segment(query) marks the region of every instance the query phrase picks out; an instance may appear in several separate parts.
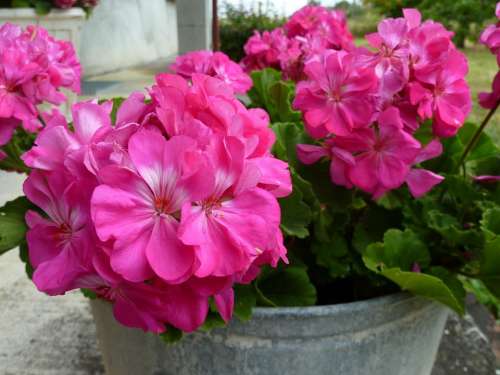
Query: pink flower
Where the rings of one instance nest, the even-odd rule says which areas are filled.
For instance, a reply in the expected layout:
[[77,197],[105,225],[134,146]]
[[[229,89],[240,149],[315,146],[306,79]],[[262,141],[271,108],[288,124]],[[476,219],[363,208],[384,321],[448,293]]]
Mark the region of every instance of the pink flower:
[[55,2],[56,6],[63,9],[67,9],[72,7],[76,5],[77,0],[55,0]]
[[[444,180],[444,177],[436,174],[429,170],[413,168],[408,174],[406,181],[411,194],[416,198],[420,198],[429,192],[432,188],[440,183]],[[420,150],[413,163],[415,165],[437,157],[442,154],[443,150],[442,144],[436,139],[434,139]]]
[[464,78],[468,71],[468,67],[467,60],[461,52],[454,50],[450,50],[439,66],[433,65],[429,65],[416,72],[416,77],[419,81],[410,84],[410,96],[412,104],[418,105],[418,113],[423,119],[434,117],[433,131],[436,135],[442,137],[449,137],[455,135],[464,122],[471,109],[471,105],[470,90]]
[[284,26],[288,37],[292,38],[298,36],[306,37],[314,34],[323,39],[328,43],[327,48],[338,49],[349,49],[353,46],[352,42],[353,38],[348,29],[346,17],[342,11],[334,10],[329,10],[321,6],[305,6],[294,13]]
[[249,38],[244,47],[244,50],[246,55],[241,62],[242,65],[247,72],[258,70],[269,67],[279,68],[280,64],[279,56],[281,52],[287,50],[288,40],[282,28],[277,28],[270,32],[265,30],[261,35],[258,31],[255,31],[253,36]]
[[350,181],[356,186],[367,192],[371,193],[375,196],[379,196],[385,191],[397,188],[404,183],[409,172],[411,164],[413,163],[420,150],[420,143],[402,129],[397,110],[392,109],[382,113],[378,120],[379,126],[378,132],[371,128],[362,130],[361,136],[366,142],[364,150],[361,150],[355,157],[355,165],[349,169],[348,174]]
[[100,177],[104,184],[95,189],[92,199],[92,216],[98,235],[102,241],[116,240],[111,255],[111,267],[126,279],[135,282],[146,280],[156,274],[165,280],[171,282],[180,282],[187,279],[194,271],[194,252],[192,248],[183,245],[177,238],[178,221],[174,215],[186,201],[202,199],[206,194],[203,189],[206,167],[200,154],[196,152],[196,145],[192,139],[181,136],[174,137],[167,141],[158,133],[150,131],[143,131],[131,136],[128,149],[133,166],[137,169],[137,174],[125,169],[111,167],[102,171]]
[[191,78],[194,73],[207,75],[218,78],[226,83],[233,88],[234,92],[244,94],[251,88],[252,82],[250,78],[237,63],[233,62],[228,56],[221,52],[201,51],[193,51],[185,54],[176,58],[176,62],[169,67],[175,73],[177,73],[186,78]]
[[276,199],[267,191],[257,188],[258,176],[251,165],[246,166],[244,162],[244,147],[236,138],[215,139],[210,148],[210,157],[213,168],[217,171],[211,185],[206,181],[207,196],[196,205],[186,203],[183,208],[179,237],[185,244],[195,246],[197,258],[200,266],[194,275],[202,278],[209,275],[224,276],[245,271],[251,263],[273,243],[275,234],[279,229],[280,214]]
[[88,204],[82,191],[85,187],[74,182],[69,182],[61,174],[33,171],[24,184],[24,192],[31,201],[44,210],[48,217],[44,218],[34,211],[27,211],[26,220],[30,229],[27,234],[30,262],[35,269],[33,280],[39,290],[51,295],[64,294],[66,291],[80,287],[79,283],[81,279],[91,271],[90,264],[94,250],[92,229],[89,225],[89,219]]
[[161,74],[151,91],[152,102],[140,93],[133,93],[121,106],[116,114],[115,125],[110,122],[112,103],[83,102],[73,106],[73,122],[71,128],[56,110],[43,115],[47,126],[38,136],[34,147],[22,157],[34,170],[25,187],[29,199],[46,213],[47,219],[31,211],[26,218],[30,227],[28,238],[30,258],[36,269],[34,280],[40,290],[50,294],[61,294],[74,288],[88,288],[112,303],[116,319],[124,325],[158,333],[164,331],[167,324],[188,332],[195,330],[205,321],[212,298],[222,318],[227,321],[231,319],[235,301],[232,287],[236,283],[247,283],[254,279],[264,265],[276,266],[279,260],[287,261],[283,238],[279,227],[280,209],[276,198],[290,194],[292,187],[287,164],[274,158],[270,152],[276,137],[269,128],[269,116],[260,109],[248,110],[235,98],[232,88],[217,78],[194,73],[190,82],[178,75]]
[[[500,67],[500,22],[495,25],[490,25],[481,33],[480,42],[490,49],[491,52],[496,55],[498,64]],[[494,79],[492,85],[492,93],[487,93],[483,92],[479,94],[479,102],[482,107],[487,109],[491,109],[495,108],[500,100],[500,71],[498,71]],[[497,3],[496,12],[497,18],[500,18],[500,3]]]
[[[37,106],[43,103],[49,103],[55,105],[61,104],[67,98],[59,89],[67,88],[75,92],[80,92],[80,83],[81,69],[72,45],[68,42],[55,40],[42,27],[29,26],[24,30],[18,26],[7,23],[0,27],[0,118],[3,124],[7,123],[11,124],[15,120],[31,133],[37,131],[43,126],[40,121]],[[0,130],[5,135],[9,130]]]
[[479,93],[479,104],[484,108],[489,109],[493,109],[497,105],[500,100],[500,70],[495,76],[492,85],[492,93],[487,93],[483,92]]
[[349,135],[353,129],[367,127],[373,118],[374,104],[371,98],[377,87],[376,77],[372,69],[357,67],[354,55],[341,51],[326,51],[320,58],[309,61],[304,68],[309,80],[299,83],[293,106],[303,112],[306,126],[311,135],[316,138],[323,137],[330,132],[337,135]]

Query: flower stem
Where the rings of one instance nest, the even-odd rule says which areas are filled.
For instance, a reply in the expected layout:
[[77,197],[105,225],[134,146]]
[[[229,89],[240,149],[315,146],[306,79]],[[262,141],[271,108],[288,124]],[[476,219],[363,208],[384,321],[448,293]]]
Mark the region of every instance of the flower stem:
[[480,136],[499,106],[500,106],[500,101],[497,101],[496,105],[492,108],[483,120],[480,126],[475,133],[472,138],[467,145],[457,165],[458,168],[461,164],[465,165],[465,161],[467,156],[470,152],[475,146]]

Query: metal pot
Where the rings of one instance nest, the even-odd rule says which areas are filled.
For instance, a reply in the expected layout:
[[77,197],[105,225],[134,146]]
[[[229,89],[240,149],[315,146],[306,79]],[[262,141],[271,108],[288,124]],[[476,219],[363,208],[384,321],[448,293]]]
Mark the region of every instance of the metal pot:
[[449,310],[430,300],[403,293],[359,302],[327,306],[280,308],[255,308],[252,320],[247,322],[233,321],[227,328],[215,329],[211,333],[199,332],[187,335],[177,344],[167,345],[157,336],[121,326],[113,319],[111,305],[103,301],[95,300],[91,302],[98,338],[108,375],[211,375],[274,375],[278,374],[297,375],[321,375],[325,374],[358,375],[430,375]]

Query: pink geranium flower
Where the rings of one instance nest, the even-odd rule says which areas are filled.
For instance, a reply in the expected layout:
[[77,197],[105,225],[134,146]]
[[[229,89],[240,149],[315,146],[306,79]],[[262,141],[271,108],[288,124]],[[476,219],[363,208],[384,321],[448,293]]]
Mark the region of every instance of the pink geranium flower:
[[410,96],[412,104],[417,105],[419,114],[422,118],[430,118],[434,116],[434,132],[437,136],[444,137],[449,137],[455,135],[464,122],[471,109],[471,105],[470,90],[464,78],[468,71],[467,61],[464,55],[460,52],[452,49],[443,60],[440,66],[430,65],[421,69],[415,73],[418,81],[410,84]]
[[199,277],[212,276],[226,276],[245,271],[253,260],[268,248],[274,237],[280,221],[279,209],[275,198],[267,191],[257,188],[258,178],[258,171],[252,169],[252,165],[245,166],[244,146],[235,138],[215,139],[210,146],[210,159],[216,174],[211,186],[207,180],[205,184],[207,191],[206,198],[194,205],[186,203],[183,208],[179,237],[185,244],[195,246],[200,267],[194,274]]
[[234,92],[242,94],[246,93],[252,87],[252,82],[250,78],[242,69],[238,64],[231,60],[228,56],[221,52],[201,51],[193,51],[177,57],[175,62],[170,66],[170,70],[186,78],[191,78],[194,73],[203,74],[218,78],[226,83],[233,88]]
[[94,251],[93,234],[89,222],[89,208],[82,190],[85,191],[84,187],[68,180],[62,175],[57,173],[44,174],[34,170],[24,184],[24,192],[29,199],[47,213],[48,217],[44,218],[34,211],[28,211],[26,218],[29,228],[27,235],[27,240],[30,250],[29,255],[31,264],[35,269],[33,280],[39,290],[51,295],[63,294],[68,290],[79,288],[81,279],[91,271],[91,261]]
[[196,152],[196,145],[192,139],[181,136],[174,137],[167,141],[159,134],[151,131],[141,131],[130,138],[128,149],[133,166],[137,169],[137,174],[125,169],[111,167],[102,171],[100,177],[104,184],[97,187],[92,198],[92,216],[98,235],[102,241],[115,240],[114,248],[111,254],[111,267],[128,280],[136,282],[146,280],[156,274],[165,280],[171,282],[179,282],[187,279],[194,271],[194,252],[192,248],[183,245],[177,238],[178,220],[174,215],[186,201],[201,199],[205,196],[204,186],[206,166],[200,154]]
[[235,97],[232,88],[218,78],[194,73],[190,82],[178,75],[159,75],[148,102],[142,93],[133,93],[117,110],[115,125],[110,122],[112,103],[83,102],[73,106],[73,123],[70,127],[57,111],[43,115],[47,126],[38,136],[34,147],[22,157],[35,170],[25,188],[29,199],[47,213],[48,220],[32,212],[28,216],[30,231],[28,244],[35,268],[35,282],[40,289],[50,294],[60,294],[77,287],[88,288],[113,304],[116,319],[124,325],[161,333],[168,324],[190,333],[204,323],[211,297],[222,318],[227,321],[231,318],[235,301],[232,287],[236,283],[247,283],[254,279],[264,265],[276,266],[280,259],[287,260],[279,225],[280,212],[276,197],[283,197],[291,193],[291,179],[287,164],[274,158],[270,151],[275,139],[266,113],[258,109],[247,110]]
[[[0,127],[7,126],[7,129],[0,129],[3,136],[10,133],[12,123],[22,124],[27,131],[34,132],[42,128],[37,107],[43,103],[58,105],[65,101],[66,96],[61,92],[61,88],[66,88],[75,92],[80,92],[80,85],[81,69],[73,47],[69,42],[56,40],[48,34],[46,30],[40,27],[29,26],[24,30],[18,26],[7,23],[0,27]],[[7,142],[1,141],[2,145]]]
[[294,108],[303,111],[306,126],[313,137],[323,137],[328,133],[345,136],[350,134],[353,129],[367,127],[372,120],[374,108],[372,96],[377,88],[377,81],[373,70],[369,67],[356,67],[355,55],[340,51],[326,51],[320,58],[309,61],[306,65],[304,70],[309,79],[298,84],[296,97],[293,103]]

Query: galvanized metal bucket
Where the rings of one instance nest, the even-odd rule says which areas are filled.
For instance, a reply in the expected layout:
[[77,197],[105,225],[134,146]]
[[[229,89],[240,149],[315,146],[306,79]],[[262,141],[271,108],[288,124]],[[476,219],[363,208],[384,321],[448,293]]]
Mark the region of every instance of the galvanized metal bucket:
[[187,336],[177,344],[167,345],[156,336],[137,330],[124,328],[114,321],[110,305],[102,301],[92,301],[92,311],[96,322],[98,338],[108,375],[275,375],[279,374],[294,375],[430,375],[448,313],[448,309],[432,301],[402,293],[360,302],[327,306],[318,306],[302,308],[256,308],[250,322],[233,321],[226,329],[216,329],[209,333],[198,332]]

